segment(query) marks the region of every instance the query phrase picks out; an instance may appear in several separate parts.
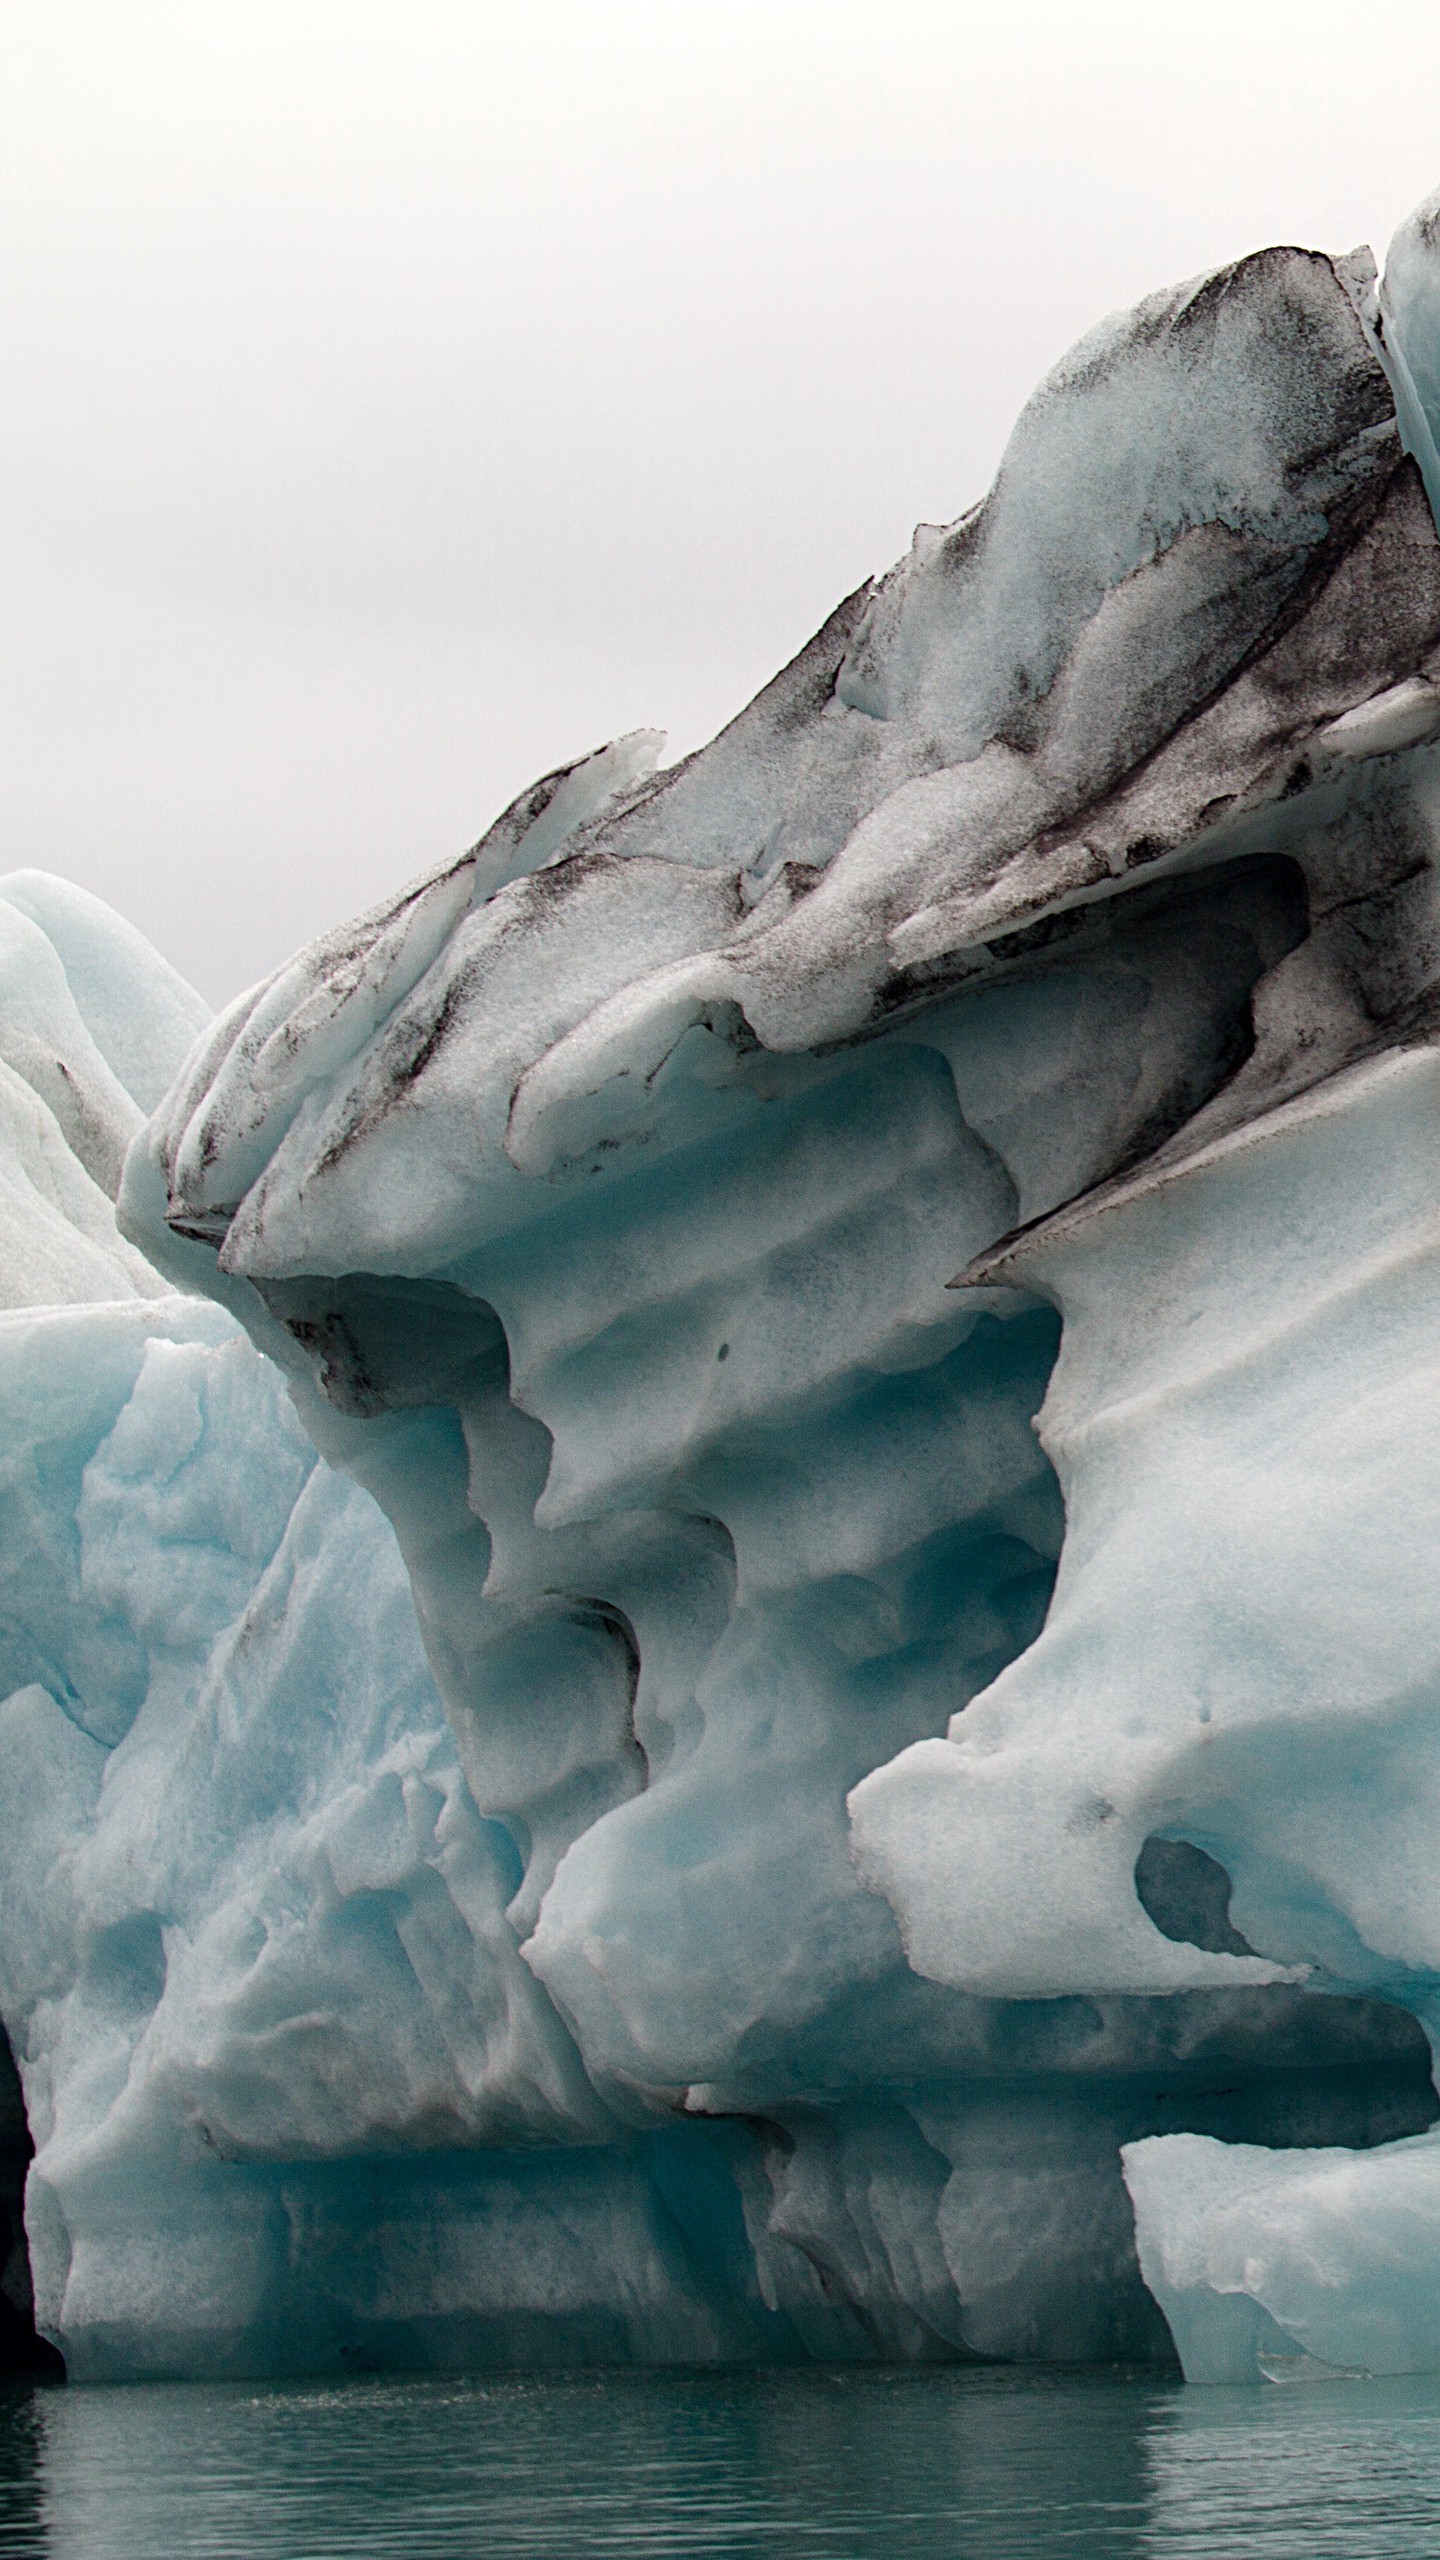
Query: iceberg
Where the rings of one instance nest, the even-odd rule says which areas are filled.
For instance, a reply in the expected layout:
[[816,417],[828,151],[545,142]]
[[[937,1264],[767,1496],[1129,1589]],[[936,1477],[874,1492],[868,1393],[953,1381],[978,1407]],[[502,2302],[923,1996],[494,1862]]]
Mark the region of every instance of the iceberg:
[[1440,1908],[1436,1808],[1440,1062],[1440,198],[1374,259],[1273,248],[1102,323],[1039,387],[984,502],[857,593],[715,742],[673,767],[644,731],[541,779],[467,852],[316,943],[213,1021],[116,917],[34,873],[0,881],[0,1462],[5,1478],[0,1999],[33,2147],[9,2297],[81,2378],[617,2360],[1172,2358],[1195,2380],[1440,2366]]

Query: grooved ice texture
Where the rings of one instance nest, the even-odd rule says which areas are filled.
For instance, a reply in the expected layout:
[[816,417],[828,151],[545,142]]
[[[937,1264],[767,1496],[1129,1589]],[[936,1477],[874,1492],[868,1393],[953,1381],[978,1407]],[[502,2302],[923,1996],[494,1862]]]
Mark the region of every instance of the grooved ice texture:
[[31,873],[0,882],[0,1998],[35,2146],[25,2205],[36,2320],[80,2376],[612,2359],[1169,2357],[1197,2378],[1440,2365],[1440,2145],[1429,2041],[1440,2015],[1440,228],[1436,199],[1374,260],[1273,248],[1104,323],[1037,390],[985,501],[854,596],[710,747],[670,768],[644,732],[541,780],[470,851],[314,945],[216,1021],[94,900]]

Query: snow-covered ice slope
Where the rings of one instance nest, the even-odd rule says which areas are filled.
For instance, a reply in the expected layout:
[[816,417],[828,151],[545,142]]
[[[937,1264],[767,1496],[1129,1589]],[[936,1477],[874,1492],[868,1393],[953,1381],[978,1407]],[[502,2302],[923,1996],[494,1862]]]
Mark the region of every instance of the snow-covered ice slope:
[[0,1730],[11,1815],[0,1863],[0,1993],[38,2144],[27,2211],[41,2323],[89,2374],[618,2356],[1182,2356],[1192,2375],[1440,2362],[1440,2138],[1428,2040],[1440,2016],[1440,1854],[1427,1790],[1440,1683],[1435,1581],[1440,757],[1440,245],[1433,205],[1374,263],[1277,248],[1104,323],[1040,386],[985,502],[854,597],[714,744],[672,769],[643,732],[535,785],[469,853],[310,949],[203,1032],[125,1160],[118,1239],[107,1199],[120,1151],[197,1025],[128,944],[52,883],[0,883],[79,1081],[55,1080],[24,993],[0,1002],[0,1058],[21,1086],[4,1165],[48,1202],[0,1227],[16,1348],[0,1358],[14,1636]]

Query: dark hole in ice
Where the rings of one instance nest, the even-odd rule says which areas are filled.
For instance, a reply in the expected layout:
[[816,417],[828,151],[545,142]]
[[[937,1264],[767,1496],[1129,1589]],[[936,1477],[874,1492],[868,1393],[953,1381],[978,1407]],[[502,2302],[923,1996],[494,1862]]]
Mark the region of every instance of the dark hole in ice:
[[509,1353],[503,1326],[490,1304],[447,1282],[357,1273],[334,1278],[312,1278],[266,1283],[261,1292],[267,1306],[314,1361],[323,1391],[338,1410],[364,1419],[391,1410],[459,1402],[485,1384],[508,1387]]
[[1138,1899],[1159,1931],[1173,1941],[1192,1944],[1204,1952],[1251,1956],[1256,1952],[1230,1920],[1231,1879],[1224,1866],[1192,1842],[1151,1835],[1143,1844],[1133,1873]]
[[35,2331],[30,2267],[23,2218],[24,2184],[33,2150],[20,2081],[8,2040],[0,2029],[0,2374],[27,2373],[63,2379],[65,2368],[58,2350]]

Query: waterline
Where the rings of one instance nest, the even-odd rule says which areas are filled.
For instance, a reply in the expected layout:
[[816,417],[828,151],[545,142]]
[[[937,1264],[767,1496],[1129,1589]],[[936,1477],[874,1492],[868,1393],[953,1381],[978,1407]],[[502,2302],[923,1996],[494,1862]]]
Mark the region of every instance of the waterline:
[[846,2367],[842,2369],[361,2380],[339,2387],[145,2386],[128,2389],[15,2388],[0,2404],[0,2555],[5,2560],[418,2560],[789,2560],[851,2555],[899,2560],[1257,2560],[1430,2560],[1440,2549],[1440,2382],[1427,2378],[1199,2393],[1152,2375]]

